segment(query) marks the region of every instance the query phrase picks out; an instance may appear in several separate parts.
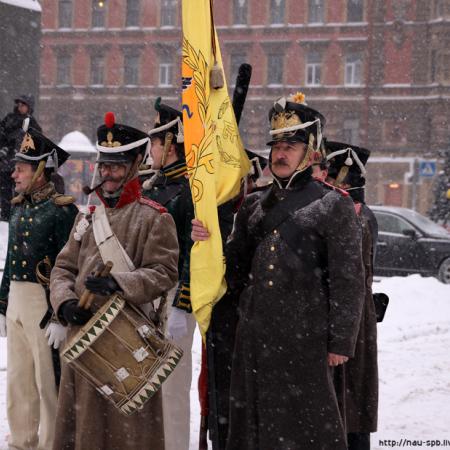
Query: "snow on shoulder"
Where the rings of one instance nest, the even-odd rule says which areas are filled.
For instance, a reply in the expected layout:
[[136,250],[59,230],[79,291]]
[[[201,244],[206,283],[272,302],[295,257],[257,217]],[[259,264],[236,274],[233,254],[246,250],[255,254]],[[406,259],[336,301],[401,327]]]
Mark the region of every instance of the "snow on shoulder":
[[38,0],[0,0],[0,3],[4,3],[13,6],[20,7],[26,9],[35,11],[40,12],[42,11],[41,5],[39,4]]
[[63,149],[71,153],[95,153],[97,152],[95,147],[90,141],[88,137],[79,131],[72,131],[64,136],[58,145]]

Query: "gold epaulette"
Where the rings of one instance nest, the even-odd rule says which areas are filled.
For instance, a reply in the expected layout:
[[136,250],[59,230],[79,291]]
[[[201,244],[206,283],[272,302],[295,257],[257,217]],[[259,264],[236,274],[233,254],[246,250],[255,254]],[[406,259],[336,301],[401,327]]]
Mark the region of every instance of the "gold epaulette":
[[52,197],[53,202],[58,206],[63,206],[67,205],[72,204],[75,202],[75,197],[69,195],[57,194],[56,194],[52,196]]

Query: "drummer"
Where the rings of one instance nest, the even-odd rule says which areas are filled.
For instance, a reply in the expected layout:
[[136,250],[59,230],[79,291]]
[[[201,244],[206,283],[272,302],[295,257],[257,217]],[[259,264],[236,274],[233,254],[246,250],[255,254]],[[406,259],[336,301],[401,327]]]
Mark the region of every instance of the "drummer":
[[[67,244],[57,258],[51,277],[51,301],[61,323],[68,326],[68,340],[72,339],[79,329],[112,294],[119,292],[126,301],[138,306],[148,306],[177,283],[178,246],[174,221],[164,208],[157,203],[141,197],[137,169],[145,154],[149,139],[146,133],[131,127],[116,123],[113,113],[106,113],[104,124],[97,129],[98,171],[101,183],[96,187],[96,193],[102,203],[95,209],[89,206],[89,214],[78,214],[76,224]],[[164,439],[161,393],[157,393],[147,402],[142,410],[128,417],[124,416],[101,394],[70,367],[65,364],[62,373],[55,437],[53,449],[141,449],[164,450]],[[86,288],[95,295],[93,306],[87,310],[78,306],[78,301]],[[114,265],[110,275],[103,277],[92,275],[104,260],[111,260]],[[105,240],[99,235],[97,223],[104,223],[103,231],[112,238]],[[119,361],[109,361],[113,365],[119,365]],[[93,231],[93,220],[97,226]]]

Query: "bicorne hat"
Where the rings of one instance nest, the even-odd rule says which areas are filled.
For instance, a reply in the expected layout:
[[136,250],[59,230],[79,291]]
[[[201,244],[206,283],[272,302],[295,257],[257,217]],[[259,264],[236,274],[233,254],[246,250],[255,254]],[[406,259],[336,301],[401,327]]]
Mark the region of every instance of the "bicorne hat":
[[36,129],[29,127],[30,119],[26,118],[23,123],[23,127],[22,127],[24,135],[20,147],[15,154],[14,161],[19,162],[25,162],[32,165],[39,165],[40,161],[46,160],[45,168],[54,168],[55,172],[70,156],[70,154],[58,146]]
[[365,167],[370,155],[370,150],[341,142],[331,141],[326,141],[326,146],[327,160],[329,164],[328,172],[328,176],[336,180],[338,185],[345,181],[348,184],[353,185],[350,179],[359,179],[366,176],[366,171]]

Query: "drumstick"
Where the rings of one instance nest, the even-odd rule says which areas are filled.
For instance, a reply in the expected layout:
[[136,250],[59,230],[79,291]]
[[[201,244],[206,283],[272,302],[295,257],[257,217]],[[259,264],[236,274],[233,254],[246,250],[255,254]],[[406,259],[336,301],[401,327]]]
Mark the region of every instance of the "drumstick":
[[[89,309],[94,299],[95,295],[87,289],[85,289],[80,298],[78,304],[79,308]],[[100,264],[96,271],[94,275],[96,277],[106,277],[110,272],[113,266],[113,262],[109,261],[105,264]]]

